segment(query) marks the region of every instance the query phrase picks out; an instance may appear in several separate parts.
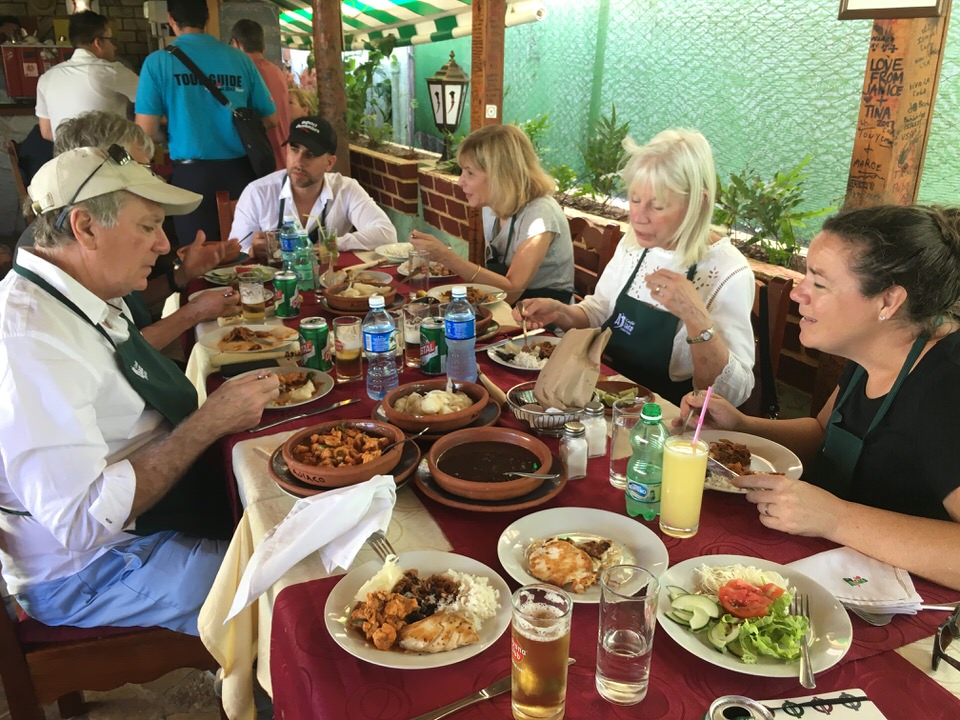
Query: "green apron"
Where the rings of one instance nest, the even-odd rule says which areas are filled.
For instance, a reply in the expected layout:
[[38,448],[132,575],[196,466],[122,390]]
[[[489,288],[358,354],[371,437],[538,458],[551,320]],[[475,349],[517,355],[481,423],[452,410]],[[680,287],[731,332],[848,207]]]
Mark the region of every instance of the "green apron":
[[853,390],[865,374],[863,367],[857,366],[842,396],[838,397],[825,429],[823,442],[817,460],[813,477],[815,483],[840,498],[846,497],[853,482],[855,470],[862,452],[865,438],[880,422],[888,410],[900,388],[926,344],[927,338],[921,335],[914,343],[894,383],[878,409],[862,438],[840,425],[843,420],[841,409]]
[[[15,263],[13,270],[42,288],[89,323],[104,336],[115,350],[120,370],[136,393],[152,408],[175,426],[199,408],[196,390],[178,366],[148,343],[130,319],[121,315],[128,325],[129,339],[118,346],[101,325],[94,323],[70,300],[39,275]],[[225,489],[217,487],[216,474],[206,472],[203,463],[198,462],[152,507],[137,517],[134,533],[143,535],[166,530],[176,530],[205,537],[229,537],[229,529],[222,526],[225,519],[229,527],[229,519],[216,516],[228,511],[228,501],[223,497]]]
[[[669,376],[669,367],[679,320],[676,316],[630,297],[628,293],[647,253],[645,249],[632,274],[618,295],[613,312],[602,328],[610,328],[612,333],[605,350],[605,359],[609,365],[625,376],[645,385],[677,405],[685,394],[693,389],[692,380],[672,381]],[[692,281],[697,268],[695,264],[689,268],[686,277]]]

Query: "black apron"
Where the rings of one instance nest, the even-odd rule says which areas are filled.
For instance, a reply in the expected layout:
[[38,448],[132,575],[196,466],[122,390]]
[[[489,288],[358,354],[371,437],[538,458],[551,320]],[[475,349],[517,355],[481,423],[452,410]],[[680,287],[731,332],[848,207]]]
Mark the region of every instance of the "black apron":
[[[682,397],[693,389],[692,380],[672,381],[669,376],[669,367],[679,320],[676,316],[630,297],[628,293],[647,253],[645,249],[633,272],[619,293],[612,315],[603,323],[602,328],[610,328],[612,333],[604,354],[605,361],[620,373],[652,389],[678,406]],[[697,267],[695,263],[689,268],[686,277],[692,281]]]
[[[73,311],[103,335],[115,350],[119,368],[136,393],[174,427],[198,409],[197,391],[178,366],[148,343],[130,319],[121,314],[129,329],[129,340],[118,345],[102,326],[93,322],[75,304],[39,275],[15,263],[14,271],[36,284]],[[224,496],[225,488],[215,481],[215,473],[206,472],[202,456],[179,481],[153,506],[137,517],[135,534],[145,535],[165,530],[176,530],[203,537],[230,537],[229,502]]]
[[926,344],[928,337],[920,336],[914,343],[896,379],[873,418],[862,438],[842,426],[843,418],[841,409],[853,390],[865,374],[863,367],[857,366],[842,396],[838,397],[825,429],[823,442],[815,466],[813,480],[817,486],[822,487],[838,497],[846,498],[853,481],[855,470],[862,452],[865,438],[880,422],[888,410],[900,388]]
[[[487,258],[485,264],[485,268],[500,275],[506,276],[509,269],[506,259],[513,242],[516,219],[516,214],[511,219],[506,247],[501,257],[492,245],[487,245]],[[573,296],[573,290],[563,290],[552,288],[526,288],[517,301],[539,297],[556,299],[567,305]],[[496,234],[497,226],[495,226],[494,234]]]

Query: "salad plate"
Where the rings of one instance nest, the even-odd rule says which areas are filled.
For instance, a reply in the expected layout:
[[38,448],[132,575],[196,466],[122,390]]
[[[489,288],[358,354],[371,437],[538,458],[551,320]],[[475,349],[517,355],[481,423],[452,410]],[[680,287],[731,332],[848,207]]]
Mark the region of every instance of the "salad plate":
[[[576,507],[563,507],[543,510],[523,517],[509,525],[500,536],[497,547],[498,558],[508,574],[521,585],[544,582],[530,574],[527,561],[527,550],[534,541],[550,537],[597,537],[607,539],[618,545],[621,553],[620,563],[640,565],[658,577],[667,567],[669,561],[666,546],[655,533],[633,519],[623,515],[599,509]],[[595,584],[581,593],[570,592],[571,599],[578,603],[599,603],[600,595],[599,584]]]
[[[751,454],[751,470],[758,473],[770,472],[782,474],[789,478],[799,479],[803,471],[802,462],[791,450],[773,441],[760,437],[744,433],[725,430],[705,429],[700,432],[700,439],[708,443],[724,439],[747,446]],[[749,489],[735,487],[724,479],[708,472],[705,484],[706,488],[723,492],[745,494]]]
[[350,655],[378,666],[402,669],[422,669],[449,666],[479,654],[499,639],[509,626],[511,618],[511,592],[505,581],[494,570],[471,558],[448,552],[427,550],[400,552],[398,565],[402,570],[416,569],[421,577],[450,570],[467,573],[487,578],[491,587],[498,591],[498,609],[493,617],[485,621],[479,631],[479,642],[444,652],[420,654],[393,650],[378,650],[358,633],[347,629],[346,620],[355,603],[354,597],[359,588],[383,566],[380,561],[367,562],[351,570],[337,584],[329,594],[324,609],[325,625],[333,640]]
[[818,673],[831,668],[841,660],[851,647],[853,633],[850,619],[840,602],[818,582],[791,568],[759,558],[736,555],[709,555],[686,560],[670,568],[660,579],[660,594],[657,612],[658,623],[669,636],[685,650],[711,664],[744,674],[766,677],[785,677],[794,678],[798,676],[799,662],[786,662],[767,656],[760,656],[756,664],[744,664],[730,652],[720,653],[709,643],[705,632],[694,633],[665,615],[670,606],[668,586],[683,587],[691,593],[695,591],[695,570],[701,566],[720,567],[738,564],[777,572],[789,581],[792,588],[809,596],[813,632],[810,653],[812,669]]

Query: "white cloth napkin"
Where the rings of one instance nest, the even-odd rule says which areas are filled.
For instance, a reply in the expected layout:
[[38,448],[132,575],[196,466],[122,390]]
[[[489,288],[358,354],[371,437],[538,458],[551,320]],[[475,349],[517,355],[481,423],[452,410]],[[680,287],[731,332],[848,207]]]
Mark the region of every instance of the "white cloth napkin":
[[820,583],[846,607],[855,607],[873,613],[893,614],[897,613],[916,614],[922,601],[908,572],[867,556],[850,548],[842,547],[805,558],[789,564],[789,565]]
[[396,486],[392,475],[379,475],[363,483],[333,490],[298,500],[283,520],[264,535],[245,568],[226,621],[230,619],[245,608],[297,563],[311,553],[318,550],[327,573],[337,568],[347,569],[370,534],[378,530],[385,531],[389,524],[396,498]]

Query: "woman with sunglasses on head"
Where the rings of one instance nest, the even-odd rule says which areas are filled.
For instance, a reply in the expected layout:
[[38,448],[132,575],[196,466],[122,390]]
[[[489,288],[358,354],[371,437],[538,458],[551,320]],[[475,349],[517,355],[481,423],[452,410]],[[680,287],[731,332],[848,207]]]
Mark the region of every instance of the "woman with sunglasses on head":
[[[800,309],[800,340],[802,345],[849,359],[838,385],[816,418],[772,420],[744,416],[722,400],[710,400],[706,421],[707,425],[763,436],[787,446],[800,456],[806,469],[803,481],[768,475],[752,475],[734,483],[751,489],[746,499],[757,504],[762,524],[788,533],[823,537],[950,587],[960,588],[960,567],[953,560],[960,548],[960,449],[956,433],[956,416],[960,401],[960,275],[960,211],[956,208],[882,206],[846,212],[828,219],[808,250],[806,278],[791,292]],[[682,404],[681,413],[700,408],[704,399],[687,395]]]
[[573,249],[568,222],[562,209],[553,197],[556,187],[554,180],[542,168],[529,139],[519,128],[509,125],[491,125],[471,133],[457,149],[457,161],[462,170],[458,183],[471,207],[481,208],[487,261],[482,267],[462,257],[431,235],[416,230],[410,233],[410,241],[417,249],[429,251],[432,261],[439,262],[468,282],[495,286],[506,291],[510,302],[531,297],[550,297],[567,304],[573,293]]
[[690,389],[712,386],[737,406],[745,401],[753,388],[754,337],[750,319],[755,279],[744,256],[725,237],[711,241],[710,225],[716,181],[712,152],[704,135],[690,129],[664,130],[642,147],[626,139],[627,161],[621,175],[628,190],[630,227],[600,277],[594,293],[574,306],[547,300],[533,300],[514,310],[515,319],[525,318],[529,328],[553,323],[563,329],[601,326],[613,330],[606,351],[609,366],[676,403]]

